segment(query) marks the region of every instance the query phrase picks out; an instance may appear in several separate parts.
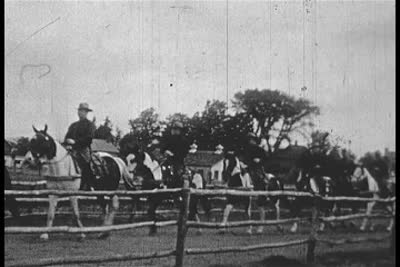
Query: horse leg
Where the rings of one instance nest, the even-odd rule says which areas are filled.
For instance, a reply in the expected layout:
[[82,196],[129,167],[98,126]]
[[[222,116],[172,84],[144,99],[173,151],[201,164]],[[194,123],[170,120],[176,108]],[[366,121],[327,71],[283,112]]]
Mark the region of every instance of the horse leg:
[[[392,215],[394,215],[395,211],[395,201],[391,207],[391,205],[387,205],[386,208],[390,213]],[[389,232],[391,232],[394,225],[394,219],[392,216],[390,219],[390,222],[387,228],[385,229]]]
[[[265,208],[263,206],[259,205],[258,208],[259,215],[260,217],[260,221],[265,221]],[[263,231],[264,228],[261,224],[257,229],[257,233],[261,234]]]
[[133,222],[134,220],[135,211],[139,210],[138,209],[138,204],[139,198],[133,197],[132,198],[131,209],[130,214],[131,212],[129,219],[130,222]]
[[[318,231],[320,232],[324,232],[325,228],[325,226],[326,226],[324,221],[322,220],[321,219],[320,224]],[[325,217],[329,216],[329,211],[327,210],[323,211],[322,214],[324,214]]]
[[200,201],[200,202],[205,213],[205,215],[207,219],[207,221],[211,221],[211,205],[208,198],[205,196],[201,196]]
[[104,221],[106,218],[108,211],[108,206],[107,202],[104,197],[105,196],[98,196],[98,198],[97,198],[99,203],[102,210],[102,220]]
[[[280,220],[281,216],[280,205],[280,199],[277,199],[274,205],[276,214],[276,220]],[[282,226],[278,224],[277,226],[277,230],[282,233],[283,232],[283,228]]]
[[[195,220],[196,222],[200,222],[200,217],[199,219],[197,207],[199,200],[199,196],[193,196],[190,198],[189,207],[189,213],[188,220]],[[196,233],[200,235],[201,234],[201,230],[199,227],[196,232]]]
[[[329,203],[323,202],[322,201],[320,208],[322,214],[326,217],[330,215],[329,212],[330,211],[329,207]],[[318,231],[321,232],[323,232],[325,230],[325,226],[326,226],[324,221],[322,220],[321,219],[320,224]],[[325,207],[326,204],[328,204],[328,207]]]
[[[74,220],[77,226],[78,227],[82,228],[83,226],[83,225],[80,219],[79,207],[78,206],[78,198],[75,196],[71,196],[70,198],[70,202],[73,212],[73,214]],[[84,233],[80,233],[80,240],[83,240],[86,236]]]
[[[337,210],[338,210],[336,202],[333,202],[333,204],[330,214],[331,215],[335,216],[337,214]],[[329,225],[333,228],[335,228],[336,224],[333,222],[332,221]]]
[[[195,216],[196,223],[197,222],[201,222],[201,221],[199,217],[197,213]],[[202,232],[201,228],[198,228],[196,232],[196,234],[201,235],[202,233]]]
[[[251,216],[252,204],[252,200],[251,196],[248,200],[248,203],[246,211],[248,221],[249,220],[251,220]],[[250,225],[247,231],[247,232],[250,236],[252,233],[252,226]]]
[[[106,226],[110,226],[113,225],[115,215],[119,208],[119,199],[117,195],[114,195],[109,201],[109,209],[106,216],[105,217],[104,224],[102,225]],[[109,236],[111,232],[107,231],[100,234],[100,238],[105,238]]]
[[115,216],[119,208],[119,197],[116,195],[114,195],[110,200],[111,205],[109,205],[110,207],[109,211],[109,215],[105,224],[106,225],[108,226],[113,225]]
[[[371,215],[373,208],[374,207],[376,202],[368,202],[367,204],[366,215]],[[365,231],[368,221],[368,217],[363,219],[362,224],[360,228],[361,231]]]
[[154,235],[157,233],[156,220],[156,210],[158,206],[159,202],[161,202],[161,199],[160,201],[156,195],[157,200],[152,197],[149,198],[149,206],[148,213],[150,220],[151,220],[155,223],[154,224],[150,226],[149,236],[150,235]]
[[[292,205],[290,209],[290,213],[293,214],[293,217],[297,218],[299,217],[300,209],[300,205],[292,203],[295,205]],[[290,230],[291,233],[296,233],[298,229],[298,222],[294,222]],[[296,200],[299,201],[299,200],[300,199]]]
[[[222,226],[226,226],[226,224],[227,224],[230,213],[233,208],[233,205],[231,204],[227,204],[225,207],[223,214],[223,219],[221,225]],[[222,228],[220,232],[225,232],[226,229],[224,228]]]
[[[55,216],[55,213],[57,205],[58,197],[53,195],[50,195],[49,198],[49,206],[47,218],[47,227],[52,227]],[[47,241],[49,238],[49,237],[48,233],[43,233],[40,237],[40,239]]]

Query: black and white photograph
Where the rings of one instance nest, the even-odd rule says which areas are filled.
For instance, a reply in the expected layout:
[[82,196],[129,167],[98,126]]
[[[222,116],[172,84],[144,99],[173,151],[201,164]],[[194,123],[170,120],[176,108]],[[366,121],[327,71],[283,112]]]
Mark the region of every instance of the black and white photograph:
[[395,0],[22,0],[4,0],[4,266],[126,267],[130,266],[267,267],[361,267],[396,266],[396,159]]

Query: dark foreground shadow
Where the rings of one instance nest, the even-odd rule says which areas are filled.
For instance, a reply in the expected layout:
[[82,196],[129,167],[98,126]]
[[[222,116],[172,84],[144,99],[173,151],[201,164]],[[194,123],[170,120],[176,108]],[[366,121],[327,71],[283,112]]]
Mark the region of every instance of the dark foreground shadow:
[[301,267],[305,266],[316,267],[351,267],[392,267],[396,266],[395,261],[395,257],[389,253],[388,249],[379,249],[377,250],[357,251],[345,252],[347,251],[339,252],[325,253],[317,256],[316,263],[314,264],[307,264],[298,260],[289,258],[282,256],[270,256],[259,262],[254,262],[243,265],[236,265],[232,264],[230,265],[210,265],[210,267],[275,267]]

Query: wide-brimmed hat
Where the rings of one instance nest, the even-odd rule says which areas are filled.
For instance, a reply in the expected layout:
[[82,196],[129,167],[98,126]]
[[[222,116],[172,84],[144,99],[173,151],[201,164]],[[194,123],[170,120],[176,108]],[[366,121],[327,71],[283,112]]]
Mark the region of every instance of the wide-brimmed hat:
[[171,128],[174,129],[183,129],[184,128],[182,123],[178,121],[177,121],[173,123]]
[[89,112],[93,111],[93,110],[89,108],[89,104],[87,103],[80,103],[78,109],[79,110],[85,110]]

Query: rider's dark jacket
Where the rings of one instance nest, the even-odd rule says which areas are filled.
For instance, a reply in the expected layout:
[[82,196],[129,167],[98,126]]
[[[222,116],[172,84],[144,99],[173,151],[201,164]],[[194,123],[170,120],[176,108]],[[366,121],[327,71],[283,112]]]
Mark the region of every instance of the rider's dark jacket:
[[94,134],[95,127],[93,123],[87,119],[83,119],[78,121],[71,124],[65,137],[65,139],[73,139],[76,143],[71,147],[75,150],[80,151],[78,150],[83,150],[87,148],[90,148]]
[[[263,164],[265,163],[266,155],[264,149],[255,144],[248,144],[245,148],[243,152],[243,157],[244,163],[248,166],[248,170],[253,182],[254,188],[256,190],[264,190],[265,182],[264,184],[264,180],[265,172],[264,174]],[[261,159],[259,163],[254,162],[255,158]]]
[[189,149],[189,143],[187,139],[183,136],[179,135],[168,135],[170,136],[166,136],[162,143],[161,152],[163,154],[168,150],[172,152],[174,155],[170,157],[171,163],[175,165],[184,165],[184,160],[188,153]]
[[93,123],[87,119],[83,119],[78,121],[71,124],[65,137],[65,139],[73,139],[76,143],[72,145],[73,153],[72,153],[82,171],[82,175],[81,190],[85,184],[92,186],[94,186],[96,181],[94,175],[91,170],[90,164],[91,158],[91,150],[90,148],[94,134],[95,127]]
[[[253,144],[250,144],[245,147],[243,155],[244,161],[245,164],[249,166],[249,168],[251,168],[257,166],[262,165],[263,162],[265,162],[266,154],[264,150],[264,149],[257,145]],[[255,164],[254,159],[258,158],[260,159],[260,163],[256,163]]]

